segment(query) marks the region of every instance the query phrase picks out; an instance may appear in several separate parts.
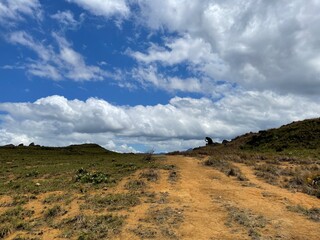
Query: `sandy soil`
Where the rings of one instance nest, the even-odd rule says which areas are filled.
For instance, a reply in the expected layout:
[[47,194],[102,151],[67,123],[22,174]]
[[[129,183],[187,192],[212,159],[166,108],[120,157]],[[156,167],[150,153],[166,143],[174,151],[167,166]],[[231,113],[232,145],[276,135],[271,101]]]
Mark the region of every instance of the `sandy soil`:
[[[169,156],[166,160],[168,164],[173,164],[177,166],[179,179],[176,183],[172,184],[165,180],[165,175],[160,182],[152,186],[153,190],[157,192],[167,192],[169,195],[169,202],[167,205],[183,208],[184,220],[180,227],[176,229],[178,238],[183,239],[253,239],[248,233],[249,229],[238,224],[233,224],[231,227],[226,225],[228,218],[228,210],[227,206],[233,206],[263,217],[268,220],[266,226],[260,229],[260,239],[319,239],[320,231],[320,224],[312,221],[294,212],[288,211],[286,207],[299,204],[308,208],[315,207],[320,208],[320,202],[317,198],[300,193],[293,193],[281,188],[266,183],[261,180],[257,179],[250,168],[242,164],[236,164],[250,181],[244,183],[230,177],[228,177],[216,170],[202,165],[201,160],[179,156]],[[120,237],[120,239],[140,239],[129,231],[137,224],[137,220],[142,218],[148,208],[148,204],[138,205],[129,216],[127,226]]]

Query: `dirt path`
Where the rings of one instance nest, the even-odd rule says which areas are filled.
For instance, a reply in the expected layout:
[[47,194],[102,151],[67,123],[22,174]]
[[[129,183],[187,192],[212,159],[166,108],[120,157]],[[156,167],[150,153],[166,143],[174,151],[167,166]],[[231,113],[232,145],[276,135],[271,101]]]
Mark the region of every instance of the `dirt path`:
[[[167,204],[162,204],[162,208],[166,206],[182,209],[183,215],[183,221],[176,230],[176,238],[181,239],[302,239],[319,239],[320,230],[320,224],[309,219],[294,212],[287,210],[287,206],[292,205],[301,204],[307,207],[320,207],[320,201],[313,197],[299,193],[293,193],[275,186],[270,185],[256,178],[250,168],[244,165],[239,164],[237,165],[243,172],[249,180],[245,184],[233,178],[228,177],[213,168],[203,166],[200,160],[179,156],[168,156],[165,163],[177,165],[179,179],[176,183],[172,184],[168,182],[164,171],[161,172],[161,180],[150,187],[156,192],[167,192],[169,197]],[[139,239],[143,238],[132,233],[132,229],[136,227],[138,219],[143,219],[151,205],[146,203],[136,207],[128,217],[128,224],[126,229],[121,236],[121,239]],[[154,236],[153,239],[165,239],[162,237]],[[259,225],[261,218],[264,222]],[[234,217],[233,221],[230,216]]]
[[[240,181],[235,178],[226,175],[211,167],[204,166],[201,160],[182,156],[168,156],[160,161],[168,167],[168,169],[148,169],[136,172],[130,176],[125,178],[115,187],[108,189],[94,190],[86,195],[72,196],[67,214],[59,219],[78,215],[83,212],[80,206],[86,202],[82,199],[91,194],[98,195],[124,193],[132,193],[125,186],[131,181],[145,181],[146,187],[135,191],[139,196],[139,203],[133,207],[125,208],[118,211],[110,211],[111,214],[125,216],[123,226],[120,233],[115,234],[112,239],[126,239],[130,240],[149,239],[178,239],[215,240],[242,239],[265,240],[269,239],[294,240],[312,240],[319,239],[320,233],[320,223],[311,220],[306,216],[288,210],[288,206],[302,205],[306,208],[320,208],[320,202],[317,198],[300,193],[294,193],[282,188],[268,184],[257,178],[251,168],[243,164],[234,163],[249,180],[245,181]],[[52,193],[46,193],[29,202],[24,208],[34,211],[35,217],[39,217],[48,206],[43,206],[43,200]],[[41,230],[41,239],[62,239],[59,229],[46,228]],[[156,181],[148,181],[140,175],[145,171],[153,171],[158,176]],[[11,198],[2,197],[0,201],[0,206],[6,206]],[[19,232],[11,235],[8,239],[15,239]],[[105,214],[109,213],[108,209],[102,209]],[[174,179],[169,178],[173,172]],[[171,165],[177,166],[172,170]]]

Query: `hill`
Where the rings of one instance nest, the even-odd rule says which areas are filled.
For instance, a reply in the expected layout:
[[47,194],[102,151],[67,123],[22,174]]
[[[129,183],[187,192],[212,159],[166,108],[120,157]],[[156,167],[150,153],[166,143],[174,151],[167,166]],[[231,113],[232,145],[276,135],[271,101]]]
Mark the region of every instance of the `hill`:
[[259,150],[274,150],[280,152],[286,149],[320,149],[320,118],[315,119],[310,119],[289,124],[283,126],[279,128],[267,130],[268,131],[260,131],[259,133],[252,135],[251,139],[248,140],[244,146],[244,148],[254,149]]
[[10,153],[11,152],[15,154],[22,154],[30,155],[34,154],[36,155],[57,154],[55,155],[64,154],[78,155],[85,154],[118,154],[114,152],[106,149],[97,144],[91,143],[87,143],[85,144],[73,145],[62,147],[53,147],[43,146],[31,144],[29,146],[25,146],[22,144],[16,146],[12,144],[1,146],[0,147],[1,152],[3,153],[6,151]]
[[320,117],[315,119],[309,119],[290,123],[277,128],[260,131],[257,133],[248,133],[237,137],[229,141],[224,141],[222,144],[216,143],[212,145],[196,148],[191,151],[188,151],[189,154],[210,154],[218,152],[224,152],[247,151],[263,153],[278,153],[289,154],[296,156],[311,156],[316,157],[320,152]]

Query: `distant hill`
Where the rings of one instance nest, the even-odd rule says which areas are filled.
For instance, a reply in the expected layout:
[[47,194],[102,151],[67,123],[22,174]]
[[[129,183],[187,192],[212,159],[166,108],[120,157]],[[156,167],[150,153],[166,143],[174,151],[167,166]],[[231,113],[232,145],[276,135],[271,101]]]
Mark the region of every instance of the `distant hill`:
[[257,133],[248,133],[237,137],[228,142],[229,141],[224,141],[224,143],[220,144],[215,143],[214,145],[201,147],[193,149],[192,153],[209,154],[218,151],[246,150],[275,152],[279,152],[293,150],[320,150],[320,117],[315,119],[310,119],[294,122],[277,128],[261,131]]
[[33,152],[39,152],[39,153],[47,151],[54,151],[67,154],[69,153],[72,154],[103,154],[110,153],[115,154],[115,152],[113,152],[104,148],[97,144],[89,143],[85,143],[87,144],[72,145],[64,147],[52,147],[36,145],[26,146],[21,145],[17,146],[11,144],[3,146],[0,146],[0,148],[5,149],[15,149],[20,152],[28,151],[28,152],[32,151]]

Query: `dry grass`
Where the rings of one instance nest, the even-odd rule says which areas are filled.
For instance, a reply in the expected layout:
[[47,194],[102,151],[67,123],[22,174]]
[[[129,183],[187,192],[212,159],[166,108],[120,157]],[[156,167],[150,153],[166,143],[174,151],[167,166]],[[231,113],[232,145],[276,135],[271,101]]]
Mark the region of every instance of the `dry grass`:
[[295,205],[297,206],[287,206],[287,209],[291,211],[299,213],[307,217],[311,220],[316,222],[320,222],[320,208],[312,208],[308,209],[300,205]]
[[228,176],[236,177],[238,180],[243,181],[247,181],[247,178],[244,176],[239,168],[235,166],[230,162],[226,160],[220,159],[216,159],[211,157],[203,163],[205,164],[203,165],[213,167],[218,170],[222,172]]
[[247,230],[247,234],[252,238],[250,239],[256,240],[260,239],[261,234],[260,231],[261,229],[265,228],[268,223],[267,219],[264,216],[255,214],[250,211],[251,210],[240,209],[236,207],[228,205],[225,205],[225,207],[228,212],[228,218],[226,224],[227,226],[231,227],[235,224],[237,224],[243,227]]

